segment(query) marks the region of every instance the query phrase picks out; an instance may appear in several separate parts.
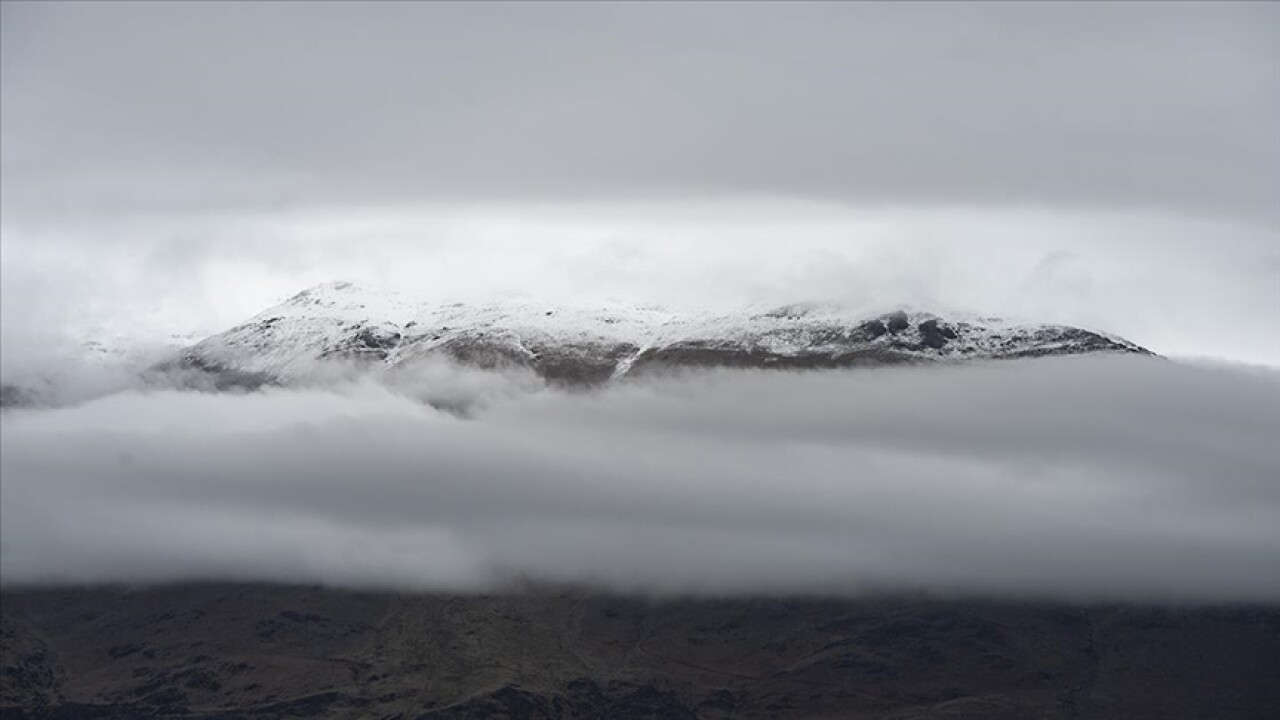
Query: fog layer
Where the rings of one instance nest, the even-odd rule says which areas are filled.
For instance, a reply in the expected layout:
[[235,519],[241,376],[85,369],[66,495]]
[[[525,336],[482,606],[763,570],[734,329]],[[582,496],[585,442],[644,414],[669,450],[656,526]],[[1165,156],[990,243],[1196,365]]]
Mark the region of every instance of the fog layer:
[[654,592],[747,593],[906,590],[1050,597],[1280,601],[1280,374],[1186,366],[1152,358],[1088,357],[957,367],[801,374],[733,372],[624,385],[596,394],[483,392],[488,400],[470,420],[447,414],[373,383],[237,395],[186,392],[126,393],[66,409],[9,411],[0,418],[0,578],[5,583],[244,579],[451,590],[488,590],[516,577]]

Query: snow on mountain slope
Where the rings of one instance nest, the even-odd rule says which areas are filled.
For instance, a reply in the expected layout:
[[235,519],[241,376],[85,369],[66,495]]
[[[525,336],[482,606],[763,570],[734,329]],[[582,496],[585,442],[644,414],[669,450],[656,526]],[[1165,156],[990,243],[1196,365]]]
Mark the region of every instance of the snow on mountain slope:
[[22,338],[24,346],[15,356],[6,356],[0,368],[0,408],[30,406],[55,406],[75,403],[137,385],[140,376],[153,366],[186,350],[199,336],[160,327],[144,319],[132,325],[105,326],[97,324],[51,331],[36,337]]
[[582,306],[551,305],[521,300],[474,304],[421,304],[392,293],[372,291],[340,282],[315,286],[229,330],[196,343],[181,356],[185,366],[223,373],[239,373],[254,381],[288,380],[310,376],[333,361],[353,362],[373,372],[388,372],[422,358],[446,356],[465,364],[482,367],[523,366],[552,381],[589,384],[668,367],[711,366],[814,368],[956,359],[1000,358],[1103,352],[1150,353],[1133,343],[1105,334],[1065,326],[1012,324],[987,318],[942,317],[925,311],[899,311],[868,318],[856,315],[837,305],[806,303],[725,314],[681,314],[658,309],[605,304]]

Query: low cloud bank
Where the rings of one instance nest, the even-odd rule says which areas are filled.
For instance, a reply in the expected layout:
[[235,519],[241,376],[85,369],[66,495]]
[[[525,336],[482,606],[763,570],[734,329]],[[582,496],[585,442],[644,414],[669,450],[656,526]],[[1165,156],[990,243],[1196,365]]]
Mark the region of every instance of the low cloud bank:
[[510,380],[472,381],[486,401],[466,420],[417,401],[453,379],[447,372],[394,388],[364,381],[325,389],[277,389],[238,395],[172,391],[118,394],[71,408],[8,411],[0,417],[0,579],[6,584],[241,579],[420,589],[487,590],[515,577],[650,592],[739,593],[851,593],[869,590],[907,590],[1061,598],[1280,602],[1280,373],[1188,366],[1152,358],[1079,357],[938,368],[813,373],[723,372],[620,385],[594,394],[567,394],[531,388],[509,393]]

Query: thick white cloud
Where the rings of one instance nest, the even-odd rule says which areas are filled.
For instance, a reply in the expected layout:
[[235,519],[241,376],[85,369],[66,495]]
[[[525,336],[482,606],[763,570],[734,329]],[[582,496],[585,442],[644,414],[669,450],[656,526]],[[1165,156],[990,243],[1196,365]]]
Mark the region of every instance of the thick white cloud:
[[800,374],[731,372],[619,386],[593,395],[530,390],[496,394],[485,384],[472,420],[438,412],[397,390],[362,383],[333,390],[278,390],[237,396],[171,392],[115,395],[74,408],[8,411],[0,420],[0,569],[5,583],[226,578],[423,588],[482,589],[513,575],[659,592],[849,592],[877,588],[1081,598],[1280,601],[1280,378],[1273,372],[1188,366],[1150,358],[1083,357],[959,367]]

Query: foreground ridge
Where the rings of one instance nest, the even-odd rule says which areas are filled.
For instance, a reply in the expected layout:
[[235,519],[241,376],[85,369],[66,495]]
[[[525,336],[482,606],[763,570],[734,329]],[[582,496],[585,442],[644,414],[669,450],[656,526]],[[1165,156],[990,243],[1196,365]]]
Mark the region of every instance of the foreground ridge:
[[342,591],[283,585],[198,584],[145,588],[5,589],[0,604],[0,628],[6,652],[0,659],[0,716],[7,718],[216,718],[373,717],[451,720],[724,719],[850,719],[983,718],[989,720],[1100,718],[1274,718],[1280,699],[1273,658],[1280,649],[1280,611],[1273,607],[1177,608],[928,599],[924,597],[654,599],[551,589],[471,596]]

